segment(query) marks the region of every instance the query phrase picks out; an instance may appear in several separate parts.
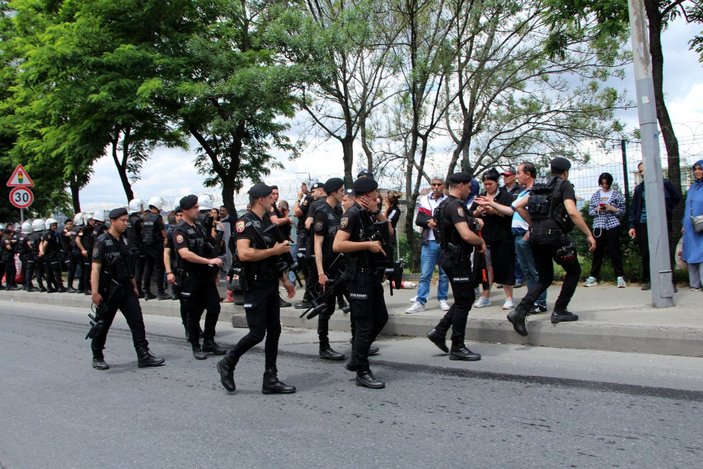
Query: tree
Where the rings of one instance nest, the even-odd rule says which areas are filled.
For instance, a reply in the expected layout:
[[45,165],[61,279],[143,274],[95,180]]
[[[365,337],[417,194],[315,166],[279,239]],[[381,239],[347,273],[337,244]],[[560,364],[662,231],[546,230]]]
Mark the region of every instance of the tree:
[[[664,74],[664,57],[661,39],[662,33],[670,22],[682,16],[694,21],[703,21],[701,0],[643,0],[648,21],[649,50],[652,61],[652,70],[657,118],[667,153],[668,177],[677,190],[681,193],[681,179],[678,141],[669,115],[663,90]],[[593,27],[595,33],[602,38],[615,36],[626,30],[629,22],[627,0],[548,0],[547,4],[551,23],[553,27],[552,36],[552,51],[563,51],[563,42],[570,32],[578,32],[585,27],[590,27],[590,18],[595,17],[598,23]],[[673,233],[679,233],[683,208],[681,204],[675,208],[673,217],[674,223]],[[701,43],[694,39],[691,45],[695,47]]]
[[241,189],[246,178],[257,181],[273,167],[280,166],[271,151],[275,149],[295,155],[297,148],[291,144],[285,132],[289,126],[281,119],[293,117],[295,102],[292,95],[292,86],[306,74],[297,66],[282,57],[269,33],[280,26],[278,22],[294,6],[287,3],[214,0],[193,1],[193,9],[186,12],[188,25],[159,49],[164,67],[161,75],[144,84],[140,94],[157,103],[182,124],[182,129],[190,134],[200,146],[195,163],[199,171],[207,176],[205,184],[209,186],[221,185],[224,204],[232,214],[235,210],[233,193]]
[[448,4],[456,10],[458,33],[451,37],[457,53],[453,70],[445,90],[448,107],[446,127],[455,145],[448,172],[453,172],[460,161],[462,169],[471,174],[478,174],[485,168],[501,164],[512,165],[516,158],[547,161],[556,154],[577,159],[587,158],[579,150],[580,142],[587,140],[603,140],[622,127],[613,120],[613,111],[626,105],[613,88],[601,86],[612,76],[622,76],[621,67],[625,62],[620,51],[621,39],[602,41],[586,33],[569,37],[564,44],[564,53],[555,58],[548,51],[549,44],[543,33],[546,29],[542,2],[519,0],[469,2],[457,0]]
[[[385,84],[391,77],[390,63],[391,49],[400,30],[391,23],[384,20],[391,15],[388,2],[378,2],[367,0],[354,0],[347,2],[339,2],[331,0],[307,0],[306,5],[313,22],[299,32],[304,41],[292,41],[297,52],[296,59],[315,65],[316,81],[308,80],[299,91],[299,103],[326,137],[337,139],[341,143],[346,185],[350,186],[353,180],[354,144],[360,136],[367,168],[372,169],[373,152],[368,143],[368,127],[373,111],[393,96],[394,92]],[[303,39],[312,37],[317,39],[310,44]]]
[[162,112],[141,98],[138,92],[143,83],[158,73],[158,55],[154,53],[154,34],[170,27],[155,2],[122,2],[118,4],[102,0],[85,0],[78,2],[49,2],[45,4],[18,0],[14,3],[19,72],[14,94],[18,141],[14,151],[31,160],[31,165],[60,166],[71,190],[75,210],[79,209],[78,189],[88,182],[93,161],[101,157],[109,146],[128,201],[133,197],[130,180],[137,179],[142,165],[156,145],[185,146],[182,134],[176,131]]

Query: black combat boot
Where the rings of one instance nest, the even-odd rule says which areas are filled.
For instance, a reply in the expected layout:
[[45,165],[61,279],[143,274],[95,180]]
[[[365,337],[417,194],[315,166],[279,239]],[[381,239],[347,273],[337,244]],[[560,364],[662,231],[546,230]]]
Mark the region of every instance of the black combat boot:
[[157,299],[156,298],[156,296],[149,290],[145,290],[144,293],[144,299],[148,301],[149,300]]
[[233,378],[233,374],[236,364],[236,363],[229,355],[218,362],[216,367],[220,375],[221,383],[226,390],[230,392],[234,392],[236,390],[236,386]]
[[287,394],[296,392],[296,388],[293,386],[289,386],[282,382],[278,380],[277,375],[277,368],[267,368],[264,374],[262,389],[262,394]]
[[446,340],[444,335],[443,335],[435,329],[434,329],[427,334],[427,338],[433,343],[441,350],[448,354],[449,350],[446,344]]
[[207,357],[206,353],[203,351],[199,343],[194,343],[196,344],[192,344],[192,349],[193,357],[198,360],[205,360]]
[[138,367],[140,368],[162,366],[165,361],[164,359],[155,357],[149,350],[147,347],[141,347],[136,349],[138,360]]
[[337,352],[330,347],[329,340],[327,337],[320,337],[320,345],[319,354],[322,359],[330,360],[335,361],[340,361],[345,359],[345,355],[341,353]]
[[449,359],[452,360],[473,361],[477,361],[481,359],[481,355],[473,352],[468,349],[463,343],[453,344],[449,353]]
[[360,386],[372,389],[380,389],[385,388],[385,383],[382,381],[376,379],[369,369],[357,371],[356,384]]
[[225,355],[226,353],[225,349],[220,348],[218,344],[213,340],[215,339],[211,338],[205,338],[202,347],[202,351],[214,355]]
[[102,355],[98,356],[94,356],[92,360],[92,367],[98,370],[107,370],[110,368],[108,364],[104,361],[104,357]]
[[528,334],[526,327],[525,320],[527,312],[520,309],[520,305],[510,312],[507,316],[508,321],[512,324],[514,329],[519,335],[523,336],[527,336]]

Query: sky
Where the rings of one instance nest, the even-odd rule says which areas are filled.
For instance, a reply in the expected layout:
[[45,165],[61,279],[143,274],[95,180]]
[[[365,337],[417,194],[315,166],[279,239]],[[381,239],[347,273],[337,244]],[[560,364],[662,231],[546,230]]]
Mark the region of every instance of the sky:
[[[690,25],[679,19],[663,34],[664,58],[664,87],[669,111],[678,137],[683,138],[698,135],[703,144],[703,65],[698,60],[698,55],[688,49],[688,41],[701,30],[701,25]],[[197,147],[194,143],[189,151],[165,148],[158,148],[149,160],[144,164],[140,179],[131,185],[136,197],[146,200],[153,196],[161,196],[165,202],[165,209],[171,209],[182,196],[192,193],[213,195],[216,203],[220,203],[221,197],[218,188],[205,188],[202,184],[205,177],[197,172],[193,163]],[[266,183],[279,185],[282,199],[294,200],[297,189],[302,181],[319,180],[342,175],[343,169],[340,143],[336,140],[310,141],[298,159],[291,161],[281,154],[279,160],[286,168],[282,170],[274,170],[264,179]],[[127,203],[115,166],[110,156],[105,156],[96,162],[91,182],[82,189],[80,196],[82,209],[88,211],[113,208]],[[635,96],[635,85],[631,65],[626,70],[627,77],[619,84],[632,101]],[[626,124],[628,130],[638,127],[637,112],[633,109],[619,113],[617,117]],[[238,208],[246,199],[246,194],[234,197]],[[359,167],[359,162],[355,160],[355,167]],[[248,181],[243,192],[250,186]]]

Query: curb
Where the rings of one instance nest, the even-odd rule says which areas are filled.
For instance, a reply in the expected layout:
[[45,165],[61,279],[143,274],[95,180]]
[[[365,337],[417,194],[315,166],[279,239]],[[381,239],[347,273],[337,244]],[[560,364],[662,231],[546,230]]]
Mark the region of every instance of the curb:
[[[577,322],[554,325],[550,323],[548,314],[528,317],[529,337],[523,337],[516,334],[507,320],[492,318],[475,318],[470,313],[467,325],[467,341],[506,344],[511,344],[563,348],[696,357],[703,357],[703,328],[654,325],[625,325],[582,320]],[[441,317],[441,313],[407,315],[401,312],[389,311],[389,320],[383,331],[383,335],[415,337],[425,337]],[[90,296],[84,295],[59,293],[51,294],[29,293],[21,291],[5,292],[0,293],[0,301],[52,305],[85,309],[87,316],[91,303]],[[140,301],[144,313],[165,316],[180,316],[179,301],[165,300]],[[303,311],[285,307],[281,312],[281,322],[284,327],[316,330],[318,321],[298,317]],[[246,318],[242,307],[223,302],[219,322],[230,322],[234,328],[247,328]],[[330,331],[350,332],[350,316],[336,310],[330,320]]]

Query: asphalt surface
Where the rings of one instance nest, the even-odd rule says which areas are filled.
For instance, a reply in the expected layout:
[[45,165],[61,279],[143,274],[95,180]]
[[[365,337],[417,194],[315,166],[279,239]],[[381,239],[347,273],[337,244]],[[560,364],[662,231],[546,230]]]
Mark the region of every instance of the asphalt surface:
[[[703,454],[700,432],[703,396],[703,361],[699,358],[495,344],[470,344],[484,358],[477,363],[452,362],[424,338],[385,337],[377,342],[382,351],[371,363],[376,376],[388,382],[385,390],[359,389],[341,363],[319,360],[315,334],[305,329],[284,329],[278,366],[280,379],[299,388],[295,395],[265,396],[260,392],[264,350],[258,346],[242,358],[234,376],[239,390],[230,395],[220,386],[213,356],[202,362],[192,358],[177,317],[146,315],[147,335],[154,353],[166,359],[165,367],[139,370],[125,321],[118,316],[108,337],[106,358],[112,369],[102,373],[91,369],[89,343],[83,339],[88,327],[85,309],[0,302],[0,374],[3,378],[0,435],[0,468],[187,467],[406,467],[418,463],[440,467],[699,467]],[[220,322],[217,340],[228,348],[245,333]],[[336,332],[332,337],[335,348],[348,354],[348,333]]]

